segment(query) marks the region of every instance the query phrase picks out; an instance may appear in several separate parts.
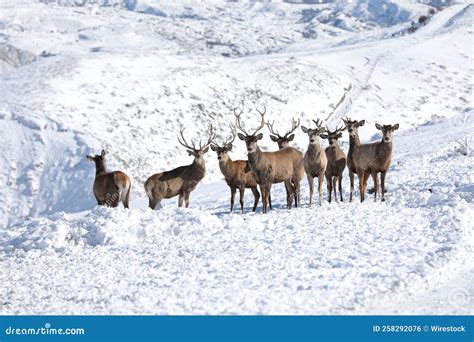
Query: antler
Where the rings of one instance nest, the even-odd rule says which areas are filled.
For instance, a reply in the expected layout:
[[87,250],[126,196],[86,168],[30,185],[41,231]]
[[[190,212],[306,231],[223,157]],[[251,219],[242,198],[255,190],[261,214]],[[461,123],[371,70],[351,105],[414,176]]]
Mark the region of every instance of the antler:
[[[194,150],[196,150],[195,144],[193,140],[191,140],[192,146],[188,143],[187,142],[183,134],[183,133],[185,129],[184,127],[180,129],[180,134],[176,137],[178,138],[178,142],[187,149]],[[181,135],[181,139],[180,137]]]
[[336,129],[336,130],[332,132],[329,129],[327,125],[326,126],[326,130],[329,135],[334,135],[340,132],[342,132],[346,129],[346,125],[345,127],[344,125],[338,128],[337,126]]
[[249,134],[242,126],[240,119],[240,117],[243,111],[242,111],[238,114],[236,113],[236,109],[234,109],[234,114],[236,117],[236,127],[243,132],[246,136],[250,136],[254,135],[263,128],[265,124],[264,117],[264,116],[266,112],[266,107],[264,107],[264,111],[262,112],[258,109],[256,109],[259,114],[260,114],[261,118],[261,122],[259,127],[255,130],[253,134]]
[[212,124],[210,124],[208,128],[208,133],[207,131],[208,136],[208,140],[204,146],[202,146],[202,142],[200,140],[199,144],[200,150],[207,148],[212,142],[215,138],[216,137],[216,133],[214,131]]
[[267,123],[268,128],[271,133],[279,137],[280,138],[285,138],[290,134],[294,132],[299,126],[300,125],[300,121],[298,118],[297,122],[293,117],[292,121],[292,125],[291,129],[286,132],[285,135],[281,136],[273,127],[274,123],[274,120],[272,123],[268,122]]
[[[183,133],[184,133],[185,128],[181,128],[180,130],[180,134],[178,136],[178,142],[187,149],[195,151],[197,149],[193,140],[191,140],[192,145],[189,144],[186,140]],[[210,124],[208,130],[208,141],[204,145],[203,147],[202,142],[200,139],[199,145],[199,150],[203,150],[204,149],[210,145],[215,138],[215,132],[214,132],[212,124]]]
[[316,124],[316,128],[319,129],[323,128],[322,125],[323,121],[322,123],[322,120],[318,119],[316,120],[311,120]]
[[213,139],[213,143],[219,147],[222,147],[229,144],[233,143],[236,137],[236,127],[231,124],[229,124],[229,126],[231,129],[231,133],[232,135],[228,139],[223,142],[223,145],[219,145],[216,138]]

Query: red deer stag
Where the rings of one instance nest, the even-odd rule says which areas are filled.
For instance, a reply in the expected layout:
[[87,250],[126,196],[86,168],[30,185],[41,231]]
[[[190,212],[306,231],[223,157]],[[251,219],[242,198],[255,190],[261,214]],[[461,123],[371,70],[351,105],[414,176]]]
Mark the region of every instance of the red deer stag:
[[353,158],[354,150],[360,145],[360,141],[359,137],[358,128],[365,124],[365,120],[358,121],[356,120],[352,120],[346,117],[343,121],[348,131],[349,137],[349,148],[347,156],[347,165],[349,173],[350,183],[350,197],[349,201],[351,202],[353,198],[354,186],[354,176],[357,172],[355,166]]
[[309,206],[312,207],[313,189],[313,183],[314,177],[318,177],[318,182],[319,204],[321,207],[323,194],[322,185],[327,165],[327,159],[326,154],[322,149],[320,145],[319,136],[325,132],[325,128],[322,127],[322,121],[318,119],[317,121],[313,120],[316,125],[316,129],[307,128],[303,126],[301,128],[304,133],[308,134],[309,140],[309,144],[306,152],[304,156],[304,167],[307,177],[309,185]]
[[216,152],[219,163],[219,166],[227,184],[231,190],[231,206],[230,211],[234,211],[234,202],[237,189],[239,189],[240,195],[240,203],[242,214],[244,211],[244,196],[245,188],[250,188],[254,196],[254,202],[253,211],[257,211],[256,210],[260,196],[260,194],[257,189],[257,184],[247,160],[232,160],[228,153],[232,150],[234,141],[236,137],[236,128],[231,126],[232,135],[230,139],[224,141],[222,145],[219,145],[215,139],[211,144],[211,149]]
[[[271,140],[277,143],[280,150],[281,149],[289,147],[289,142],[293,140],[294,136],[293,132],[298,128],[300,124],[300,120],[298,119],[297,121],[293,119],[292,122],[292,126],[284,135],[280,135],[274,128],[274,122],[270,123],[271,122],[267,122],[267,126],[271,134],[270,136]],[[295,206],[297,206],[297,201],[299,201],[300,200],[295,197]],[[303,160],[303,155],[301,152],[301,157]],[[287,193],[287,197],[291,195]],[[270,207],[271,209],[271,204]]]
[[331,202],[332,190],[334,190],[334,199],[337,201],[336,185],[339,184],[339,189],[340,201],[343,202],[342,189],[342,180],[343,172],[346,166],[346,156],[338,142],[338,139],[342,137],[342,133],[345,129],[345,127],[338,128],[332,132],[331,132],[326,125],[326,133],[319,136],[322,138],[328,140],[329,146],[324,150],[327,158],[327,165],[325,173],[329,198],[329,202]]
[[124,173],[120,171],[107,172],[106,167],[106,151],[102,150],[100,155],[90,156],[92,155],[87,155],[87,159],[95,163],[96,173],[93,188],[93,192],[98,205],[104,205],[110,207],[118,207],[120,200],[125,208],[129,208],[129,200],[131,185],[129,177]]
[[374,143],[355,145],[353,153],[353,160],[359,179],[359,185],[361,202],[365,201],[365,194],[368,175],[371,175],[374,182],[374,201],[376,201],[378,189],[378,183],[377,174],[381,172],[381,193],[382,201],[385,201],[385,179],[386,173],[391,163],[391,159],[393,146],[393,132],[399,128],[399,124],[391,125],[385,125],[375,124],[376,128],[382,131],[382,140]]
[[292,196],[287,196],[287,207],[290,209],[292,205],[292,197],[296,195],[297,201],[297,206],[299,203],[300,182],[304,174],[304,170],[300,151],[290,147],[273,152],[264,152],[260,150],[257,142],[263,138],[263,133],[256,134],[265,126],[264,116],[266,109],[262,112],[258,111],[261,117],[261,121],[259,127],[252,133],[247,133],[241,123],[240,118],[242,111],[238,114],[234,111],[236,118],[236,127],[243,132],[238,134],[239,139],[245,141],[247,149],[249,164],[262,193],[263,209],[263,213],[267,213],[267,211],[270,195],[271,187],[273,183],[285,182],[286,192]]
[[203,145],[201,140],[199,143],[199,148],[196,147],[194,141],[191,140],[191,146],[186,140],[183,134],[184,128],[180,129],[180,135],[178,135],[178,142],[187,149],[188,154],[194,157],[193,161],[190,165],[182,166],[172,170],[152,175],[147,180],[144,185],[146,194],[149,198],[149,207],[153,209],[161,207],[161,201],[178,195],[178,206],[182,207],[184,198],[186,208],[189,207],[189,198],[190,194],[195,188],[200,181],[204,178],[206,170],[205,166],[204,155],[208,150],[211,143],[215,136],[212,125],[208,129],[208,135],[207,142]]

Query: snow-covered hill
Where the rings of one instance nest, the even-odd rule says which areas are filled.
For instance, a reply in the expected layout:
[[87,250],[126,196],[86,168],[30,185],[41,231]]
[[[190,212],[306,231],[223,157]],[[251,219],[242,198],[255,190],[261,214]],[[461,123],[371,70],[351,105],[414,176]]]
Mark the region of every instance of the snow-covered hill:
[[[418,295],[442,286],[437,274],[442,274],[444,281],[466,279],[461,272],[473,269],[468,261],[472,254],[473,155],[456,141],[473,139],[472,85],[473,6],[462,2],[438,10],[412,34],[399,35],[433,8],[423,4],[372,0],[331,4],[249,3],[202,4],[194,2],[105,1],[106,7],[79,1],[7,1],[0,5],[0,59],[2,63],[0,106],[0,178],[6,186],[0,198],[0,259],[2,270],[0,311],[6,313],[331,313],[369,312],[394,305],[396,296]],[[283,207],[283,186],[274,186],[276,209],[268,215],[227,214],[229,197],[213,152],[206,155],[208,174],[191,198],[191,210],[176,209],[176,199],[167,202],[163,211],[154,213],[146,208],[143,183],[150,174],[191,161],[175,138],[180,126],[186,126],[188,135],[199,138],[211,122],[226,136],[234,106],[245,108],[245,122],[256,121],[255,107],[265,106],[270,120],[283,131],[295,116],[305,125],[318,116],[334,128],[344,115],[367,120],[360,137],[366,141],[380,138],[373,123],[400,123],[400,133],[396,131],[393,164],[388,176],[389,195],[386,203],[325,204],[322,208],[307,209],[307,185],[303,185],[305,207],[287,212]],[[132,211],[96,208],[91,191],[95,167],[84,157],[103,148],[109,151],[109,168],[123,170],[132,177]],[[293,145],[304,151],[307,136],[298,131]],[[329,116],[348,84],[352,86],[342,106]],[[244,145],[236,141],[233,158],[245,158]],[[465,312],[470,308],[448,304],[442,307],[447,312]],[[277,148],[267,134],[261,145],[269,151]],[[344,134],[343,145],[347,152],[348,137]],[[428,314],[440,308],[428,305]],[[349,187],[346,174],[343,188]],[[404,313],[416,311],[408,306]]]

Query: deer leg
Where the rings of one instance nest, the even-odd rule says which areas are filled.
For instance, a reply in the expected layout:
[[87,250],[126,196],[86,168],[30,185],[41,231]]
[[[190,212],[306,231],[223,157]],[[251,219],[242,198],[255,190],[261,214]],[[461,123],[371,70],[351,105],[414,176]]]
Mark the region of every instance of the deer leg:
[[272,210],[273,209],[272,206],[271,194],[270,192],[268,197],[269,199],[269,209]]
[[241,212],[244,213],[244,199],[245,187],[241,187],[239,190],[240,196],[240,202],[241,208]]
[[352,202],[352,195],[354,192],[354,172],[353,172],[349,170],[349,179],[351,183],[351,191],[349,197],[349,202]]
[[373,178],[374,188],[374,202],[376,202],[377,195],[378,189],[378,180],[377,173],[375,172],[371,172],[372,180]]
[[332,199],[332,186],[331,177],[327,175],[326,178],[327,184],[328,198],[328,202],[331,203]]
[[187,209],[189,206],[190,192],[186,192],[188,193],[185,193],[185,203]]
[[342,174],[338,177],[339,189],[340,201],[343,202],[342,187]]
[[287,209],[291,209],[292,205],[293,197],[293,187],[291,183],[291,180],[287,180],[286,182],[285,180],[285,187],[287,195]]
[[183,205],[183,195],[180,193],[178,196],[178,207],[182,207]]
[[262,195],[262,212],[265,213],[266,213],[267,207],[267,199],[268,199],[265,186],[262,183],[260,186],[260,191]]
[[384,197],[385,191],[385,181],[386,171],[382,171],[381,174],[381,199],[383,203],[385,200],[385,195]]
[[333,187],[334,195],[334,199],[337,203],[337,191],[336,193],[337,183],[338,178],[339,177],[335,176],[333,178]]
[[231,206],[230,210],[232,213],[234,209],[234,205],[235,199],[236,189],[235,187],[231,187],[231,199],[230,197],[231,202]]
[[[257,189],[258,188],[251,188],[251,190],[254,196],[254,201],[253,212],[255,212],[259,201],[260,195]],[[270,207],[271,209],[271,204]]]
[[268,211],[268,205],[271,192],[272,182],[269,182],[266,186],[266,201],[267,205],[265,213],[269,212]]
[[309,207],[312,207],[313,190],[313,177],[308,174],[307,179],[308,179],[309,189]]
[[358,173],[359,183],[360,201],[363,202],[364,200],[364,172],[360,172]]
[[297,207],[301,205],[300,200],[300,182],[299,180],[295,182],[294,182],[295,200],[295,207]]
[[321,174],[319,175],[318,176],[318,184],[319,202],[319,206],[323,205],[322,204],[323,191],[322,188],[324,176],[325,175]]

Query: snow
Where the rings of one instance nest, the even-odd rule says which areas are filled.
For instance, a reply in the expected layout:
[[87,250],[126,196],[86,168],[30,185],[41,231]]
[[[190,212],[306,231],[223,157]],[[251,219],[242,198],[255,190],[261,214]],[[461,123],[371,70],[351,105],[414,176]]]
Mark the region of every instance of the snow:
[[[473,123],[472,88],[472,4],[454,4],[436,13],[426,26],[407,36],[391,37],[430,9],[426,4],[382,1],[362,1],[344,4],[232,3],[225,6],[191,3],[158,3],[149,1],[107,2],[107,6],[66,2],[3,1],[0,13],[0,58],[2,62],[0,108],[0,144],[4,147],[0,160],[0,180],[7,185],[0,200],[0,313],[5,314],[350,314],[383,313],[473,314],[472,299],[457,304],[450,295],[457,290],[472,298],[473,216],[474,179],[472,146],[465,154],[458,141],[472,142]],[[305,126],[314,118],[326,119],[331,129],[346,115],[367,121],[359,130],[363,142],[380,139],[374,123],[401,124],[395,134],[392,166],[387,177],[387,201],[374,203],[371,195],[365,203],[348,203],[348,177],[345,171],[343,183],[345,201],[308,209],[308,188],[305,180],[302,187],[303,207],[287,211],[283,186],[275,185],[271,191],[275,209],[266,215],[251,212],[252,194],[246,191],[246,213],[229,214],[230,191],[222,180],[215,153],[206,154],[207,176],[191,195],[191,209],[176,208],[177,198],[164,201],[163,210],[148,210],[142,183],[153,173],[187,163],[191,160],[175,140],[180,125],[186,125],[188,134],[198,139],[211,121],[227,136],[234,106],[244,106],[244,122],[255,125],[255,107],[267,107],[268,116],[281,131],[297,116]],[[108,167],[126,172],[132,178],[132,210],[97,208],[91,191],[95,168],[84,157],[103,148],[109,151]],[[303,151],[307,148],[307,136],[298,131],[292,145]],[[236,140],[231,156],[235,159],[246,158],[244,144]],[[343,105],[328,117],[348,85],[352,86]],[[277,147],[264,132],[263,149],[273,150]],[[341,145],[348,150],[348,136],[344,134]]]

